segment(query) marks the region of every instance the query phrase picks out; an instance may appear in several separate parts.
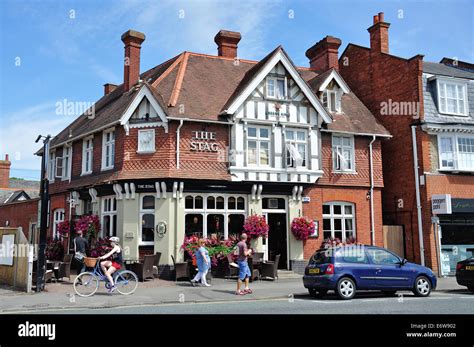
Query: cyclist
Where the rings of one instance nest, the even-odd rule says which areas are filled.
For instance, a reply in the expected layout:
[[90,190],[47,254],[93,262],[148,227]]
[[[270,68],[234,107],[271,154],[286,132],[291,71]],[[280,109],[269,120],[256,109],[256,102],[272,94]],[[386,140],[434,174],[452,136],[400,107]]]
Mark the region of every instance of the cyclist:
[[[122,249],[119,244],[120,240],[118,237],[110,237],[109,240],[111,242],[112,250],[108,253],[98,258],[104,261],[101,261],[100,265],[103,272],[107,278],[110,284],[110,288],[109,288],[108,292],[111,293],[116,289],[112,275],[115,271],[120,270],[123,264]],[[110,258],[112,260],[106,260]]]

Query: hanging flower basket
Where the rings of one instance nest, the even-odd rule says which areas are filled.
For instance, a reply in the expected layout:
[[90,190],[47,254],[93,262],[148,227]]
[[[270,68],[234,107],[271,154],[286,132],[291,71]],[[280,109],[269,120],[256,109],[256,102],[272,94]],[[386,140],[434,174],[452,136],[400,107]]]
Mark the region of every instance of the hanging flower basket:
[[306,217],[296,217],[298,218],[294,218],[291,224],[291,230],[296,239],[299,240],[303,241],[307,240],[309,236],[313,234],[315,230],[315,225],[314,221]]
[[57,230],[59,234],[62,238],[66,238],[69,237],[70,231],[70,224],[69,220],[66,220],[57,224]]
[[96,215],[84,215],[77,220],[75,224],[75,228],[76,232],[78,231],[82,231],[84,236],[87,236],[88,240],[95,239],[96,239],[98,234],[100,231],[100,226],[99,217]]
[[269,226],[264,216],[259,215],[251,215],[246,218],[243,229],[244,228],[243,232],[244,232],[248,235],[250,239],[255,239],[260,237],[267,238],[269,230]]

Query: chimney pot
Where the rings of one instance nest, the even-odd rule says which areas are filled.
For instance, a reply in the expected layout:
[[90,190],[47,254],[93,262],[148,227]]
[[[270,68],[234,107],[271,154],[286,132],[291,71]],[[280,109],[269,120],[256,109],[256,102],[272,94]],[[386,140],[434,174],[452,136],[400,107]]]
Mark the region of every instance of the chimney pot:
[[338,50],[341,44],[341,39],[331,36],[327,36],[321,40],[311,47],[306,51],[306,56],[310,61],[310,67],[319,70],[323,72],[331,68],[338,70]]
[[379,11],[378,15],[374,15],[374,22],[372,26],[367,29],[370,34],[370,46],[372,51],[385,53],[389,53],[388,31],[390,24],[384,21],[384,13]]
[[230,58],[237,58],[237,52],[238,44],[241,39],[241,34],[238,32],[224,30],[220,30],[215,36],[214,40],[218,47],[218,56]]
[[145,39],[145,34],[134,30],[129,30],[123,34],[122,34],[121,38],[124,43],[125,54],[124,63],[124,92],[126,92],[134,85],[138,82],[140,73],[140,53],[141,45]]

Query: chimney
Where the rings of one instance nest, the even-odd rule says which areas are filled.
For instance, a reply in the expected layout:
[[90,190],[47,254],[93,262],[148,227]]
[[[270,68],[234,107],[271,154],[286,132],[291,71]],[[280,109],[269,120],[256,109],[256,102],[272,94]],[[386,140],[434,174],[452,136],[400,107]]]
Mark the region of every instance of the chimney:
[[9,184],[10,170],[11,162],[9,161],[9,157],[7,153],[5,156],[5,160],[0,160],[0,188],[9,188]]
[[215,36],[214,40],[218,47],[218,56],[230,58],[237,58],[237,50],[238,46],[237,45],[241,39],[241,34],[238,32],[224,30],[220,30]]
[[384,13],[379,11],[378,15],[373,16],[373,25],[367,29],[370,34],[370,46],[371,50],[384,53],[389,53],[388,31],[390,24],[384,21]]
[[107,95],[114,91],[117,87],[117,85],[109,83],[105,83],[107,84],[104,84],[104,95]]
[[124,70],[124,92],[126,92],[134,85],[138,82],[140,73],[140,51],[142,42],[145,40],[145,35],[139,31],[129,30],[123,34],[121,38],[124,43],[125,47]]
[[318,70],[322,72],[326,71],[331,68],[338,70],[338,50],[341,44],[341,39],[331,36],[327,36],[321,40],[311,47],[306,51],[306,56],[310,61],[310,67]]

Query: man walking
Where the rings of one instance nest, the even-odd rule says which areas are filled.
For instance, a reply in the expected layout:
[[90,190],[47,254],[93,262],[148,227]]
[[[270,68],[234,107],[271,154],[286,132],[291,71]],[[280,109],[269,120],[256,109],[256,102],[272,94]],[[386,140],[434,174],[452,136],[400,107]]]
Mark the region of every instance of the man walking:
[[[240,242],[237,243],[238,258],[237,261],[239,268],[239,276],[237,284],[237,288],[236,295],[243,295],[252,293],[252,291],[249,287],[249,279],[251,275],[250,270],[248,264],[247,258],[252,252],[252,250],[248,248],[246,243],[247,239],[247,234],[243,233],[240,237]],[[241,290],[242,284],[245,280],[245,286],[244,290]]]

